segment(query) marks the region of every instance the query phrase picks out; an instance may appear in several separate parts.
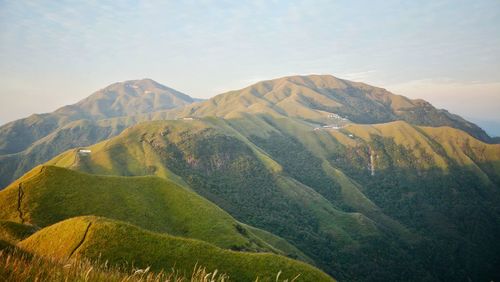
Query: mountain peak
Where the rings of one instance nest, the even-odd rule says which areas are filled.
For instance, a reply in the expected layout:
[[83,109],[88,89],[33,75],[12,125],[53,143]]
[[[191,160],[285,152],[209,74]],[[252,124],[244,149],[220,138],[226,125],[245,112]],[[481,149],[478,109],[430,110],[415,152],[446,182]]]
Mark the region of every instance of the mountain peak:
[[123,82],[117,84],[120,84],[129,85],[133,87],[133,86],[137,86],[143,88],[151,88],[170,89],[164,85],[161,84],[152,79],[148,78],[142,78],[144,79],[130,80]]
[[477,138],[490,143],[492,139],[478,126],[446,111],[437,109],[427,102],[421,99],[413,100],[403,96],[393,94],[385,89],[358,82],[341,79],[331,75],[314,75],[297,75],[262,81],[241,89],[221,94],[204,103],[189,107],[184,111],[185,115],[232,117],[239,117],[241,113],[268,114],[293,118],[311,123],[315,126],[331,125],[335,121],[331,118],[337,116],[351,121],[355,123],[371,124],[402,120],[415,125],[438,126],[449,126],[461,129]]
[[196,100],[185,94],[161,84],[149,78],[131,80],[114,83],[96,92],[74,105],[69,107],[73,112],[75,109],[94,119],[98,119],[133,115],[149,113],[170,109],[186,105],[194,102]]
[[298,75],[286,76],[274,79],[261,81],[247,87],[254,87],[263,84],[272,85],[274,86],[286,84],[291,84],[300,85],[311,88],[345,88],[346,86],[345,81],[332,75],[324,74],[313,74],[309,75]]
[[140,90],[152,90],[156,89],[169,90],[173,90],[173,89],[159,83],[152,79],[148,78],[144,78],[142,79],[128,80],[120,82],[116,82],[109,85],[103,88],[95,93],[102,92],[110,92],[117,91],[120,89],[126,89],[128,88]]

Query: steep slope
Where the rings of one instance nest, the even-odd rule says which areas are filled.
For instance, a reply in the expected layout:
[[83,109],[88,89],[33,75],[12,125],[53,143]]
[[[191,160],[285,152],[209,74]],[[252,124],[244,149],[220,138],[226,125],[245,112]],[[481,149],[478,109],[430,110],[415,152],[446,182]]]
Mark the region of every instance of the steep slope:
[[0,223],[0,241],[6,242],[10,244],[15,244],[31,235],[37,231],[38,229],[33,226],[19,223],[11,221],[7,221],[1,220]]
[[[118,136],[90,147],[91,155],[80,155],[77,150],[69,151],[53,159],[50,163],[91,173],[118,175],[154,175],[175,180],[214,202],[239,220],[264,229],[287,239],[308,255],[322,268],[336,277],[348,280],[402,280],[410,276],[415,280],[459,280],[467,276],[481,279],[494,278],[500,247],[494,238],[500,235],[499,191],[500,145],[484,143],[457,129],[446,127],[418,127],[402,121],[370,125],[348,125],[341,129],[324,128],[317,130],[310,123],[295,119],[242,113],[227,119],[213,118],[142,123],[126,130]],[[437,256],[437,251],[443,260],[428,259]],[[472,228],[469,222],[482,222]]]
[[[330,129],[313,130],[305,124],[298,123],[285,119],[266,118],[268,127],[260,123],[257,130],[249,130],[247,117],[243,114],[241,118],[229,120],[233,127],[249,137],[255,145],[264,150],[293,177],[315,189],[337,206],[349,211],[358,211],[381,225],[398,230],[396,222],[412,230],[413,234],[421,238],[413,249],[418,250],[414,260],[419,261],[439,280],[458,280],[468,276],[480,280],[491,279],[498,276],[496,270],[500,265],[500,258],[497,254],[500,246],[495,238],[500,234],[500,211],[497,206],[500,201],[500,145],[484,143],[457,129],[446,127],[416,127],[404,122],[397,122],[373,125],[349,125],[340,130]],[[337,186],[327,182],[323,174],[335,178]],[[441,259],[428,260],[428,255],[438,253]],[[398,237],[405,235],[399,232]],[[358,256],[359,261],[365,260]]]
[[216,116],[229,118],[240,112],[291,117],[318,124],[324,125],[345,123],[344,118],[355,123],[366,123],[370,124],[401,120],[417,125],[440,126],[449,126],[464,130],[473,136],[484,141],[491,142],[492,140],[483,130],[476,125],[446,111],[436,109],[428,102],[421,100],[412,100],[400,95],[395,95],[381,88],[375,87],[361,83],[344,80],[328,75],[311,75],[307,76],[293,76],[259,82],[243,89],[221,94],[207,101],[180,109],[180,116]]
[[133,118],[113,119],[118,117],[131,116],[161,111],[183,106],[198,101],[186,95],[148,79],[116,83],[98,91],[78,103],[60,108],[52,113],[33,115],[27,118],[14,121],[0,127],[0,188],[5,186],[35,166],[48,160],[63,151],[76,146],[83,146],[92,144],[115,135],[137,121]]
[[[315,183],[310,187],[289,176],[289,172],[283,171],[283,167],[228,124],[224,119],[212,119],[181,121],[159,121],[140,124],[126,130],[117,137],[90,147],[91,155],[81,155],[75,149],[55,158],[49,163],[98,174],[137,175],[153,174],[175,180],[180,184],[188,186],[203,196],[214,202],[240,220],[278,235],[292,242],[315,261],[319,265],[333,274],[348,277],[361,274],[355,274],[358,263],[347,266],[346,261],[362,257],[370,247],[370,240],[387,238],[399,233],[402,237],[396,244],[405,245],[407,240],[411,239],[404,227],[394,224],[386,224],[391,221],[374,208],[374,214],[383,220],[376,222],[360,212],[346,212],[339,209],[338,202],[329,200],[336,192],[337,186],[335,180],[324,174],[320,174],[325,187],[320,187]],[[388,261],[395,263],[403,257],[409,260],[405,250],[380,243],[376,248],[380,248],[393,250]],[[339,260],[335,257],[338,252],[345,252],[345,259]],[[359,259],[359,265],[364,264],[366,259]]]
[[304,255],[280,238],[273,238],[275,242],[284,246],[284,251],[273,247],[264,240],[249,228],[236,221],[229,215],[208,201],[168,181],[155,177],[128,177],[96,176],[50,166],[39,166],[0,192],[0,201],[2,208],[0,215],[1,219],[24,223],[28,223],[43,227],[71,217],[90,214],[127,221],[152,231],[168,233],[174,235],[203,240],[227,249],[255,251],[270,251],[306,260]]
[[98,217],[80,217],[67,220],[45,228],[19,243],[18,246],[31,253],[59,258],[81,258],[106,260],[111,264],[121,264],[129,268],[132,263],[135,267],[144,268],[149,266],[154,270],[159,271],[174,267],[189,276],[195,265],[201,265],[210,270],[228,274],[235,281],[253,281],[258,277],[260,281],[274,281],[277,274],[281,272],[280,279],[292,279],[297,277],[299,281],[334,281],[332,278],[312,266],[277,255],[236,252],[221,249],[202,241],[180,238],[164,234],[153,233],[125,223]]

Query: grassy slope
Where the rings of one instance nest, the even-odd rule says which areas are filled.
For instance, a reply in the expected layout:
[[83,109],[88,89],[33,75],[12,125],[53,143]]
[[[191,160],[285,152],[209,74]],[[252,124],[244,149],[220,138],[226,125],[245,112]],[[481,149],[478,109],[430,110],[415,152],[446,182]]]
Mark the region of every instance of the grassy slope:
[[292,76],[259,82],[242,89],[220,94],[205,102],[191,105],[174,110],[178,116],[196,116],[200,117],[213,116],[232,118],[242,112],[261,115],[262,114],[285,117],[322,124],[332,124],[332,119],[327,117],[330,112],[343,116],[356,123],[377,123],[403,120],[416,125],[441,126],[450,126],[461,129],[482,140],[491,141],[490,137],[478,126],[446,111],[437,109],[427,102],[420,100],[412,100],[400,95],[395,95],[384,89],[346,80],[339,79],[329,75],[312,75],[308,76]]
[[0,250],[0,281],[39,281],[62,282],[70,281],[77,282],[91,281],[108,282],[121,282],[125,281],[136,282],[146,281],[151,282],[159,282],[170,281],[181,282],[185,281],[196,282],[221,282],[228,281],[227,275],[220,273],[207,272],[205,268],[199,267],[194,270],[192,277],[185,277],[181,275],[174,268],[168,272],[156,273],[149,271],[142,273],[135,273],[136,269],[125,269],[122,267],[110,266],[109,264],[98,261],[91,261],[83,259],[69,261],[66,259],[61,259],[49,258],[30,254],[22,251],[18,248]]
[[34,142],[25,150],[17,153],[0,156],[0,187],[4,187],[12,182],[37,165],[46,162],[61,152],[76,147],[90,145],[102,140],[116,135],[132,123],[118,120],[112,121],[101,121],[77,120],[61,126],[50,133]]
[[[500,233],[500,210],[498,209],[500,180],[500,146],[496,144],[487,144],[472,137],[463,131],[448,127],[416,127],[403,122],[371,125],[351,125],[342,130],[330,133],[342,141],[342,153],[330,158],[334,164],[339,166],[360,184],[364,194],[391,216],[415,231],[424,239],[417,248],[420,257],[428,270],[441,280],[455,280],[470,276],[472,280],[498,280],[498,268],[500,264],[498,253],[500,246],[496,238]],[[370,150],[374,156],[375,175],[371,177],[367,166]],[[427,259],[427,255],[434,253],[439,254],[439,259]]]
[[11,221],[6,221],[0,220],[0,239],[11,244],[15,244],[36,232],[38,230],[34,226],[23,224]]
[[[70,167],[92,173],[104,174],[135,175],[155,174],[165,178],[165,171],[187,181],[194,190],[215,202],[236,217],[246,222],[285,237],[298,246],[317,262],[319,253],[329,253],[335,248],[341,249],[358,248],[366,238],[383,238],[378,227],[386,227],[367,217],[364,213],[342,211],[314,189],[283,173],[283,169],[267,152],[250,141],[247,136],[254,132],[264,134],[278,130],[259,117],[253,115],[254,121],[262,124],[254,131],[247,130],[252,126],[245,119],[241,119],[246,126],[240,126],[240,120],[207,119],[190,121],[161,121],[145,123],[130,128],[118,136],[90,147],[92,151],[91,156],[79,157],[74,150],[61,155],[49,162],[54,165]],[[405,232],[403,227],[393,224],[394,233]],[[218,183],[205,186],[196,181],[197,177],[207,183]],[[215,164],[221,160],[225,160],[219,169]],[[346,191],[355,189],[354,185],[346,186]],[[202,148],[199,152],[208,155],[198,155],[197,148]],[[333,245],[319,247],[326,242]],[[358,202],[356,197],[351,197],[353,202]],[[220,175],[218,171],[227,171]],[[237,179],[241,179],[236,183],[231,183]],[[328,265],[322,261],[324,268]],[[312,128],[307,127],[309,133]],[[365,205],[361,201],[358,205]]]
[[[3,208],[0,212],[0,218],[13,221],[21,221],[18,208],[19,190],[19,184],[22,188],[21,207],[23,221],[43,227],[74,216],[90,214],[125,220],[147,229],[159,232],[167,232],[175,235],[204,240],[224,248],[229,248],[249,250],[271,250],[279,252],[244,227],[225,212],[205,199],[170,182],[157,177],[123,177],[90,175],[69,170],[50,166],[41,166],[34,169],[4,190],[0,192],[0,204]],[[300,252],[295,252],[296,257],[304,257]]]
[[[374,136],[379,136],[392,139],[397,144],[409,149],[413,153],[414,157],[420,160],[418,167],[422,169],[438,168],[446,171],[452,165],[456,165],[466,167],[470,167],[488,183],[488,178],[500,174],[500,166],[497,165],[500,161],[500,144],[488,144],[476,139],[465,132],[458,129],[447,127],[419,127],[410,125],[407,123],[398,121],[384,124],[368,125],[351,125],[347,127],[342,131],[333,132],[335,137],[341,139],[340,134],[345,136],[349,133],[353,134],[358,141],[351,144],[345,143],[346,146],[355,146],[364,143],[368,143],[372,141]],[[485,163],[490,163],[495,165],[488,171],[482,171],[481,165]]]
[[304,263],[273,254],[260,254],[236,252],[222,249],[201,241],[190,239],[184,239],[167,235],[150,232],[125,223],[97,217],[79,217],[67,220],[45,228],[18,244],[22,249],[36,254],[53,256],[57,258],[82,257],[92,259],[108,260],[112,264],[126,264],[142,268],[150,266],[155,270],[168,269],[172,267],[189,274],[196,265],[202,265],[210,271],[216,269],[220,272],[228,274],[232,279],[239,281],[253,281],[257,276],[262,281],[273,281],[279,271],[283,272],[280,277],[291,279],[300,274],[300,281],[333,281],[330,277],[311,266]]
[[[156,136],[182,146],[198,134],[202,134],[207,130],[216,130],[216,135],[221,134],[237,139],[250,149],[269,171],[277,176],[275,182],[280,192],[289,199],[301,203],[301,206],[306,206],[320,219],[320,224],[328,231],[337,230],[333,233],[342,233],[345,238],[353,228],[364,228],[368,225],[371,231],[363,234],[368,235],[377,234],[376,226],[370,226],[369,220],[362,223],[358,220],[364,215],[344,213],[339,211],[313,189],[309,188],[285,175],[279,174],[280,170],[278,163],[272,159],[241,134],[249,134],[243,130],[232,124],[230,128],[224,120],[209,119],[190,121],[159,121],[140,124],[128,129],[118,136],[90,147],[92,154],[88,157],[79,157],[75,150],[60,155],[48,163],[58,166],[70,167],[91,173],[118,175],[146,175],[151,173],[167,179],[181,179],[168,168],[168,164],[162,163],[161,156],[151,148],[163,141],[158,140],[147,142],[140,141],[148,136],[152,138]],[[147,168],[154,166],[154,170],[147,170]],[[189,151],[184,154],[191,154]],[[357,231],[353,233],[361,233]]]
[[4,187],[28,171],[35,166],[45,162],[64,151],[77,146],[87,146],[116,135],[127,127],[149,117],[139,115],[183,106],[195,101],[191,97],[147,79],[135,81],[128,81],[121,83],[116,83],[98,91],[74,105],[65,106],[52,113],[31,116],[27,118],[14,121],[0,127],[0,189]]
[[[298,205],[315,220],[308,222],[317,229],[314,234],[335,238],[333,248],[355,253],[373,245],[368,238],[385,238],[385,242],[401,240],[410,244],[416,244],[430,233],[414,232],[415,224],[407,219],[399,219],[396,211],[382,199],[365,190],[369,182],[368,150],[380,136],[408,150],[418,162],[404,160],[397,156],[385,156],[393,159],[399,168],[414,169],[421,172],[438,170],[443,173],[458,166],[472,168],[473,175],[479,175],[487,187],[493,188],[494,183],[498,183],[498,145],[484,143],[459,130],[445,127],[435,128],[412,126],[405,122],[370,125],[351,125],[341,130],[325,130],[313,131],[313,127],[307,122],[264,115],[238,114],[227,120],[214,118],[190,121],[161,121],[141,124],[128,130],[119,136],[91,147],[93,152],[89,158],[75,161],[75,151],[69,152],[53,160],[53,164],[72,167],[89,172],[124,175],[137,175],[156,174],[165,178],[190,179],[194,175],[185,171],[198,171],[208,180],[217,170],[202,165],[198,168],[185,166],[180,171],[172,164],[178,161],[183,162],[190,158],[196,164],[196,151],[190,151],[197,146],[207,146],[204,139],[212,140],[210,136],[224,135],[243,143],[254,156],[272,176],[265,183],[273,183],[268,189],[277,189],[285,201]],[[265,225],[265,220],[274,220],[278,216],[270,210],[268,215],[257,219],[238,213],[245,208],[232,206],[231,201],[238,201],[229,195],[214,195],[213,187],[194,189],[242,220],[277,233],[291,241],[312,256],[322,251],[312,247],[316,239],[302,245],[298,238],[289,237],[291,230],[287,231]],[[352,174],[345,168],[339,169],[337,157],[344,153],[356,158],[364,175],[363,179],[352,178]],[[424,220],[419,222],[430,228],[450,223],[446,216],[427,212]],[[209,149],[212,153],[204,157],[216,162],[220,157],[216,146]],[[380,158],[375,166],[378,173],[387,169]],[[351,262],[345,265],[335,266],[334,270],[355,265]],[[261,214],[261,207],[254,206],[253,214]],[[258,177],[252,176],[249,180],[258,182]],[[216,178],[219,184],[228,178]],[[304,230],[290,227],[300,234]],[[317,263],[325,258],[313,257]],[[397,152],[402,149],[388,148]],[[255,197],[247,193],[248,199]],[[146,167],[154,167],[150,172]],[[394,205],[399,201],[393,198]],[[389,268],[394,262],[386,264]],[[320,266],[330,269],[326,264]],[[442,174],[435,177],[447,177]],[[377,154],[382,158],[382,151]],[[289,227],[294,224],[289,220]]]
[[[393,219],[386,215],[390,209],[374,189],[392,184],[395,178],[404,184],[407,175],[391,175],[379,181],[379,176],[398,167],[420,173],[428,171],[439,172],[438,179],[458,166],[466,167],[493,191],[499,182],[499,146],[484,144],[461,131],[448,128],[429,128],[412,126],[404,122],[370,125],[351,125],[339,131],[329,130],[313,131],[311,121],[328,123],[325,111],[318,109],[312,111],[314,99],[329,107],[338,106],[325,99],[325,93],[308,90],[308,83],[320,84],[324,82],[319,77],[317,81],[304,79],[300,81],[263,82],[244,90],[219,96],[205,103],[188,108],[195,109],[195,115],[201,116],[216,114],[229,120],[210,119],[209,126],[203,122],[169,122],[169,127],[163,127],[161,122],[138,126],[144,130],[129,130],[117,138],[104,142],[92,147],[93,152],[88,159],[77,157],[74,150],[53,160],[58,165],[95,173],[123,175],[145,175],[154,174],[171,180],[182,186],[192,186],[191,175],[187,175],[163,161],[166,156],[170,160],[193,157],[182,153],[192,153],[189,143],[210,127],[217,127],[218,132],[235,138],[244,143],[274,177],[266,180],[283,190],[286,200],[294,203],[301,202],[307,212],[311,212],[318,221],[310,224],[323,232],[332,233],[336,239],[356,245],[359,234],[377,235],[381,228],[413,241],[407,228],[394,219],[394,215],[401,214],[392,210]],[[215,195],[207,193],[202,194],[233,213],[244,208],[229,202],[234,199],[234,195]],[[350,167],[364,177],[358,178],[345,167],[340,168],[338,158],[343,154],[356,159],[356,167]],[[424,216],[436,221],[425,228],[449,229],[455,234],[459,233],[456,227],[448,226],[446,220],[435,220],[436,216],[431,212]],[[368,152],[372,147],[377,154],[376,161],[377,179],[371,179],[367,170],[369,159]],[[399,96],[391,97],[390,103],[393,110],[411,109],[413,105]],[[402,198],[391,198],[393,204],[411,198],[420,191],[395,190],[394,193],[404,191]],[[191,115],[190,111],[165,114],[171,116]],[[375,101],[384,96],[372,91]],[[169,143],[161,139],[162,132],[169,137]],[[161,113],[157,114],[145,118],[162,118]],[[298,156],[301,151],[305,152],[295,161],[290,156]],[[287,149],[271,148],[274,143]],[[325,85],[342,89],[345,85]],[[434,203],[430,203],[431,209],[438,208]],[[241,195],[251,197],[241,190]],[[421,197],[428,198],[434,195],[430,194]],[[250,112],[256,115],[249,115],[242,112]],[[316,205],[325,207],[317,210]],[[220,160],[216,154],[215,163]],[[255,210],[259,217],[261,210]],[[162,130],[166,128],[174,134]],[[295,139],[291,143],[285,139]],[[266,217],[273,219],[274,214]],[[392,149],[396,154],[389,154]],[[429,121],[422,120],[423,125]]]
[[[338,185],[340,192],[337,196],[342,199],[337,200],[355,211],[361,212],[362,216],[366,216],[385,228],[397,234],[403,238],[409,239],[413,239],[413,237],[406,228],[383,213],[379,207],[378,207],[359,190],[360,185],[348,177],[340,170],[336,168],[330,163],[328,159],[331,154],[339,149],[341,143],[338,136],[332,136],[331,133],[336,131],[327,130],[313,131],[310,124],[295,120],[279,118],[271,118],[267,116],[254,116],[252,121],[259,120],[262,125],[259,126],[260,130],[249,130],[247,118],[245,115],[233,119],[227,121],[235,131],[239,132],[247,138],[259,144],[255,137],[265,140],[273,138],[270,134],[276,134],[285,139],[295,139],[301,146],[294,148],[299,151],[309,151],[310,155],[303,160],[306,162],[311,162],[311,158],[318,158],[321,165],[313,169],[323,172],[325,176],[329,178],[332,186]],[[301,173],[302,160],[294,160],[299,167],[298,174]],[[273,152],[268,151],[269,156],[276,158],[280,153],[279,151],[273,156]],[[347,142],[352,141],[349,137],[342,135]],[[297,154],[297,152],[289,151],[290,154]],[[324,211],[318,211],[319,214],[323,213]],[[328,221],[328,215],[324,221]],[[313,189],[318,188],[311,185]],[[305,172],[310,173],[315,171]]]

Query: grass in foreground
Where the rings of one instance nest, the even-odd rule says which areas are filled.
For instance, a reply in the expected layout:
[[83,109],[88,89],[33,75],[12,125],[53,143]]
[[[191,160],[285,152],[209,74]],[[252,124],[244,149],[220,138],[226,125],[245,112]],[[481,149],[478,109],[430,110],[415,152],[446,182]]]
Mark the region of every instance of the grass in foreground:
[[[111,266],[106,262],[103,263],[98,261],[93,262],[84,259],[76,260],[67,260],[51,259],[29,254],[19,250],[20,249],[8,249],[0,250],[0,279],[3,281],[16,281],[20,282],[29,281],[49,281],[53,282],[72,281],[78,282],[83,281],[101,281],[112,282],[116,281],[125,282],[211,282],[221,282],[230,281],[229,276],[217,271],[209,272],[203,267],[196,265],[190,277],[181,276],[174,268],[169,272],[162,271],[158,273],[150,272],[150,268],[128,270],[124,268],[116,266]],[[276,276],[276,282],[281,281],[286,282],[290,280],[280,280],[281,271]],[[298,277],[289,281],[294,282]],[[259,281],[258,277],[255,282]]]
[[87,216],[68,219],[43,229],[17,244],[19,248],[26,252],[51,258],[68,259],[81,258],[91,260],[107,261],[112,265],[119,265],[131,269],[137,268],[146,269],[150,267],[151,271],[159,272],[174,268],[184,276],[190,277],[196,266],[201,265],[208,270],[227,274],[237,281],[254,281],[258,277],[260,281],[275,281],[277,273],[281,273],[279,278],[292,280],[297,276],[299,281],[336,281],[311,265],[271,253],[250,253],[225,250],[215,246],[199,240],[189,239],[151,232],[123,222],[100,217]]
[[51,259],[44,257],[30,255],[18,250],[11,251],[3,250],[0,253],[0,281],[52,281],[56,282],[61,281],[128,281],[133,282],[137,281],[152,282],[184,282],[188,281],[195,282],[220,282],[229,281],[229,277],[224,274],[219,274],[216,270],[208,273],[204,267],[196,266],[191,277],[185,277],[181,275],[173,269],[169,272],[162,271],[158,273],[150,272],[149,268],[143,269],[135,269],[129,270],[115,266],[111,266],[106,262],[103,263],[98,261],[92,262],[88,260],[63,260]]

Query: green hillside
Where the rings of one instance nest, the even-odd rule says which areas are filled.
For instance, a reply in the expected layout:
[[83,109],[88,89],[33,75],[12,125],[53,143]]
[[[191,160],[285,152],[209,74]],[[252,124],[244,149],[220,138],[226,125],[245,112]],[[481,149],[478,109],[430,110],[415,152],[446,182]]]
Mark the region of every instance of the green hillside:
[[19,223],[11,221],[7,221],[1,220],[0,223],[0,241],[3,241],[13,245],[31,235],[38,230],[38,229],[33,226]]
[[[74,150],[61,155],[50,162],[51,164],[70,167],[91,173],[104,174],[135,175],[153,174],[171,179],[175,179],[217,204],[241,221],[269,231],[290,241],[309,256],[319,265],[335,274],[347,275],[341,272],[332,272],[345,268],[330,263],[334,258],[334,252],[350,249],[349,259],[362,256],[372,239],[377,238],[381,239],[393,233],[409,233],[404,228],[395,224],[390,228],[380,225],[360,212],[345,212],[314,189],[290,177],[288,173],[283,174],[281,166],[241,134],[221,119],[207,119],[186,121],[160,121],[141,124],[126,130],[120,136],[89,147],[92,153],[85,156],[79,154]],[[324,174],[321,179],[328,185],[336,186],[335,181]],[[389,260],[396,263],[404,254],[394,251],[395,256]],[[307,162],[302,162],[304,168],[308,169]],[[383,249],[394,249],[384,245]],[[335,261],[336,264],[345,262]],[[364,263],[361,259],[359,265]]]
[[65,106],[51,113],[37,114],[0,126],[0,190],[34,167],[47,161],[58,154],[73,147],[90,145],[118,134],[127,127],[137,122],[132,116],[166,110],[183,106],[198,101],[184,94],[149,79],[142,79],[115,83],[96,92],[76,104]]
[[129,177],[95,176],[50,166],[39,166],[0,192],[0,204],[3,208],[0,212],[0,219],[32,224],[40,227],[44,227],[68,218],[81,215],[97,215],[126,221],[153,231],[203,240],[227,249],[254,251],[271,251],[307,260],[304,255],[280,238],[275,239],[284,251],[274,248],[250,229],[235,220],[225,212],[208,201],[171,182],[155,177]]
[[125,223],[98,217],[78,217],[69,219],[43,229],[18,244],[21,249],[33,253],[58,258],[82,258],[106,260],[111,264],[126,265],[144,269],[149,266],[156,271],[173,267],[189,276],[197,264],[206,267],[208,271],[218,270],[219,273],[226,273],[233,281],[253,281],[258,277],[260,281],[275,281],[276,275],[280,272],[280,279],[292,279],[297,277],[296,281],[335,281],[319,270],[307,264],[280,256],[267,253],[256,254],[224,250],[199,240],[185,239],[164,234],[153,233]]
[[[338,130],[328,128],[316,130],[314,125],[297,119],[278,118],[267,115],[239,114],[229,119],[213,118],[143,123],[128,129],[118,136],[90,147],[91,155],[81,155],[75,150],[69,151],[53,159],[50,164],[67,167],[95,174],[124,175],[155,175],[172,180],[194,191],[213,202],[241,221],[263,229],[286,239],[314,260],[316,264],[336,277],[348,280],[376,280],[381,277],[391,280],[400,280],[406,274],[392,269],[411,269],[413,280],[432,279],[458,279],[467,273],[475,277],[493,277],[497,263],[496,252],[500,247],[493,238],[500,233],[498,208],[499,145],[483,143],[462,131],[446,127],[435,128],[414,126],[402,121],[371,125],[350,125]],[[445,260],[429,261],[428,254],[433,254],[437,249]],[[483,222],[470,230],[463,219]],[[458,246],[464,246],[463,255],[458,258],[454,255]],[[444,271],[446,261],[452,258],[453,266]],[[439,243],[444,240],[451,243],[445,247]],[[466,211],[474,206],[477,214]],[[372,263],[377,258],[378,264]]]

